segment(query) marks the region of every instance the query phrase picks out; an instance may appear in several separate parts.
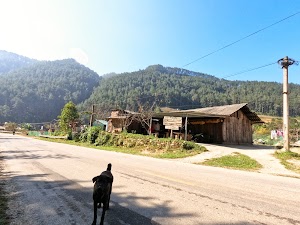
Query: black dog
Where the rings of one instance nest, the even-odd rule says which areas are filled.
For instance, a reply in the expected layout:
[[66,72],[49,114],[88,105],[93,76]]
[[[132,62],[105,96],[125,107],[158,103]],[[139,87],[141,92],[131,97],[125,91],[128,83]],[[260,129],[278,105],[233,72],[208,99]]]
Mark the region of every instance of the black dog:
[[104,221],[105,211],[109,209],[109,205],[111,192],[112,190],[113,176],[111,172],[111,167],[113,166],[109,163],[107,167],[107,170],[102,172],[99,176],[94,177],[92,180],[94,184],[93,198],[94,210],[94,217],[92,225],[96,225],[97,217],[97,207],[101,209],[101,203],[103,203],[103,209],[101,218],[100,225],[103,225]]

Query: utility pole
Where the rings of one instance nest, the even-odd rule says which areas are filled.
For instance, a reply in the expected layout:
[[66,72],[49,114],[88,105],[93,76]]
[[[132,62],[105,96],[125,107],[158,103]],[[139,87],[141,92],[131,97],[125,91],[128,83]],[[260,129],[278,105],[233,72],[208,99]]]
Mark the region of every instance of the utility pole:
[[295,62],[296,61],[292,59],[287,57],[281,58],[283,59],[278,60],[278,65],[279,63],[282,67],[283,71],[283,136],[284,144],[283,146],[286,151],[289,151],[290,144],[289,143],[289,111],[288,92],[288,68],[289,66],[294,64]]
[[92,108],[92,110],[90,118],[90,125],[89,123],[90,127],[92,127],[94,118],[95,110],[95,106],[93,103]]

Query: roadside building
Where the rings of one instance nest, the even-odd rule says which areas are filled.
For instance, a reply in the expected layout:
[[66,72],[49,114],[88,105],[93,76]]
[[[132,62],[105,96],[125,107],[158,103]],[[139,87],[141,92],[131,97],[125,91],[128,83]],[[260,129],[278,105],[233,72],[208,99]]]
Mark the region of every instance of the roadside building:
[[253,135],[252,125],[256,123],[263,123],[263,121],[258,117],[256,113],[251,111],[247,105],[247,103],[228,105],[187,110],[178,110],[165,113],[159,113],[154,115],[155,118],[174,117],[181,117],[182,125],[176,130],[168,130],[167,133],[171,132],[180,138],[189,140],[189,135],[192,135],[194,139],[199,142],[217,143],[236,144],[252,144],[253,140],[252,133]]
[[115,109],[111,111],[111,115],[106,119],[108,120],[107,127],[107,131],[113,133],[119,133],[126,129],[128,132],[135,133],[145,133],[145,128],[144,130],[142,126],[136,119],[138,113],[132,111],[119,109]]

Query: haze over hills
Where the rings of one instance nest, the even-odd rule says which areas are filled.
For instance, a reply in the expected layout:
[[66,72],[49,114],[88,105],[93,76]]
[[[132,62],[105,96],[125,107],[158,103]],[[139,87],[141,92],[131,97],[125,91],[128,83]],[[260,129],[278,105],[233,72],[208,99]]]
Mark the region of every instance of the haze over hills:
[[[29,61],[17,55],[12,54],[11,57],[0,58],[0,60],[3,64],[8,65],[7,68],[11,68],[8,72],[0,75],[0,124],[6,121],[23,122],[43,122],[50,121],[57,118],[63,107],[68,101],[72,101],[76,104],[80,103],[90,96],[94,87],[98,86],[101,79],[95,72],[71,59],[52,61],[36,61],[38,60]],[[14,62],[20,62],[18,65]]]
[[37,62],[37,60],[32,59],[13,53],[2,50],[0,50],[0,74],[2,74],[10,71],[28,66],[33,64]]
[[[38,61],[0,50],[0,71],[5,71],[0,74],[0,124],[6,121],[23,122],[42,122],[56,120],[66,102],[71,101],[77,104],[80,111],[90,111],[92,104],[96,104],[99,111],[106,111],[113,108],[119,108],[131,110],[138,110],[138,103],[145,105],[155,102],[158,107],[167,107],[183,109],[188,109],[247,102],[252,110],[260,114],[282,116],[282,84],[274,82],[242,81],[230,81],[202,73],[187,70],[179,68],[165,67],[161,65],[151,65],[145,69],[134,72],[117,74],[113,73],[101,77],[95,72],[71,59],[52,61]],[[290,116],[300,116],[300,109],[298,105],[300,98],[300,85],[290,84]]]

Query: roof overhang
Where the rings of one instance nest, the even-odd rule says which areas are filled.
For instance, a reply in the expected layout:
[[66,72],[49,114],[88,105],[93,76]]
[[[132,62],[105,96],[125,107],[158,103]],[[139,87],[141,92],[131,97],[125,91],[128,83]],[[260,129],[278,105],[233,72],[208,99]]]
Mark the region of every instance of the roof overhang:
[[252,124],[257,123],[264,123],[256,113],[251,111],[247,105],[247,103],[240,103],[242,104],[237,104],[225,106],[221,106],[202,108],[187,110],[178,110],[174,111],[157,113],[153,115],[153,117],[160,118],[164,117],[165,116],[182,117],[195,118],[225,118],[231,115],[235,112],[239,110],[241,110],[245,115],[251,122]]
[[200,113],[196,111],[188,110],[190,111],[175,111],[169,112],[155,113],[153,116],[153,117],[158,118],[163,118],[164,116],[179,117],[185,117],[192,118],[190,117],[197,118],[207,118],[209,117],[224,118],[224,116],[216,115],[212,114]]

